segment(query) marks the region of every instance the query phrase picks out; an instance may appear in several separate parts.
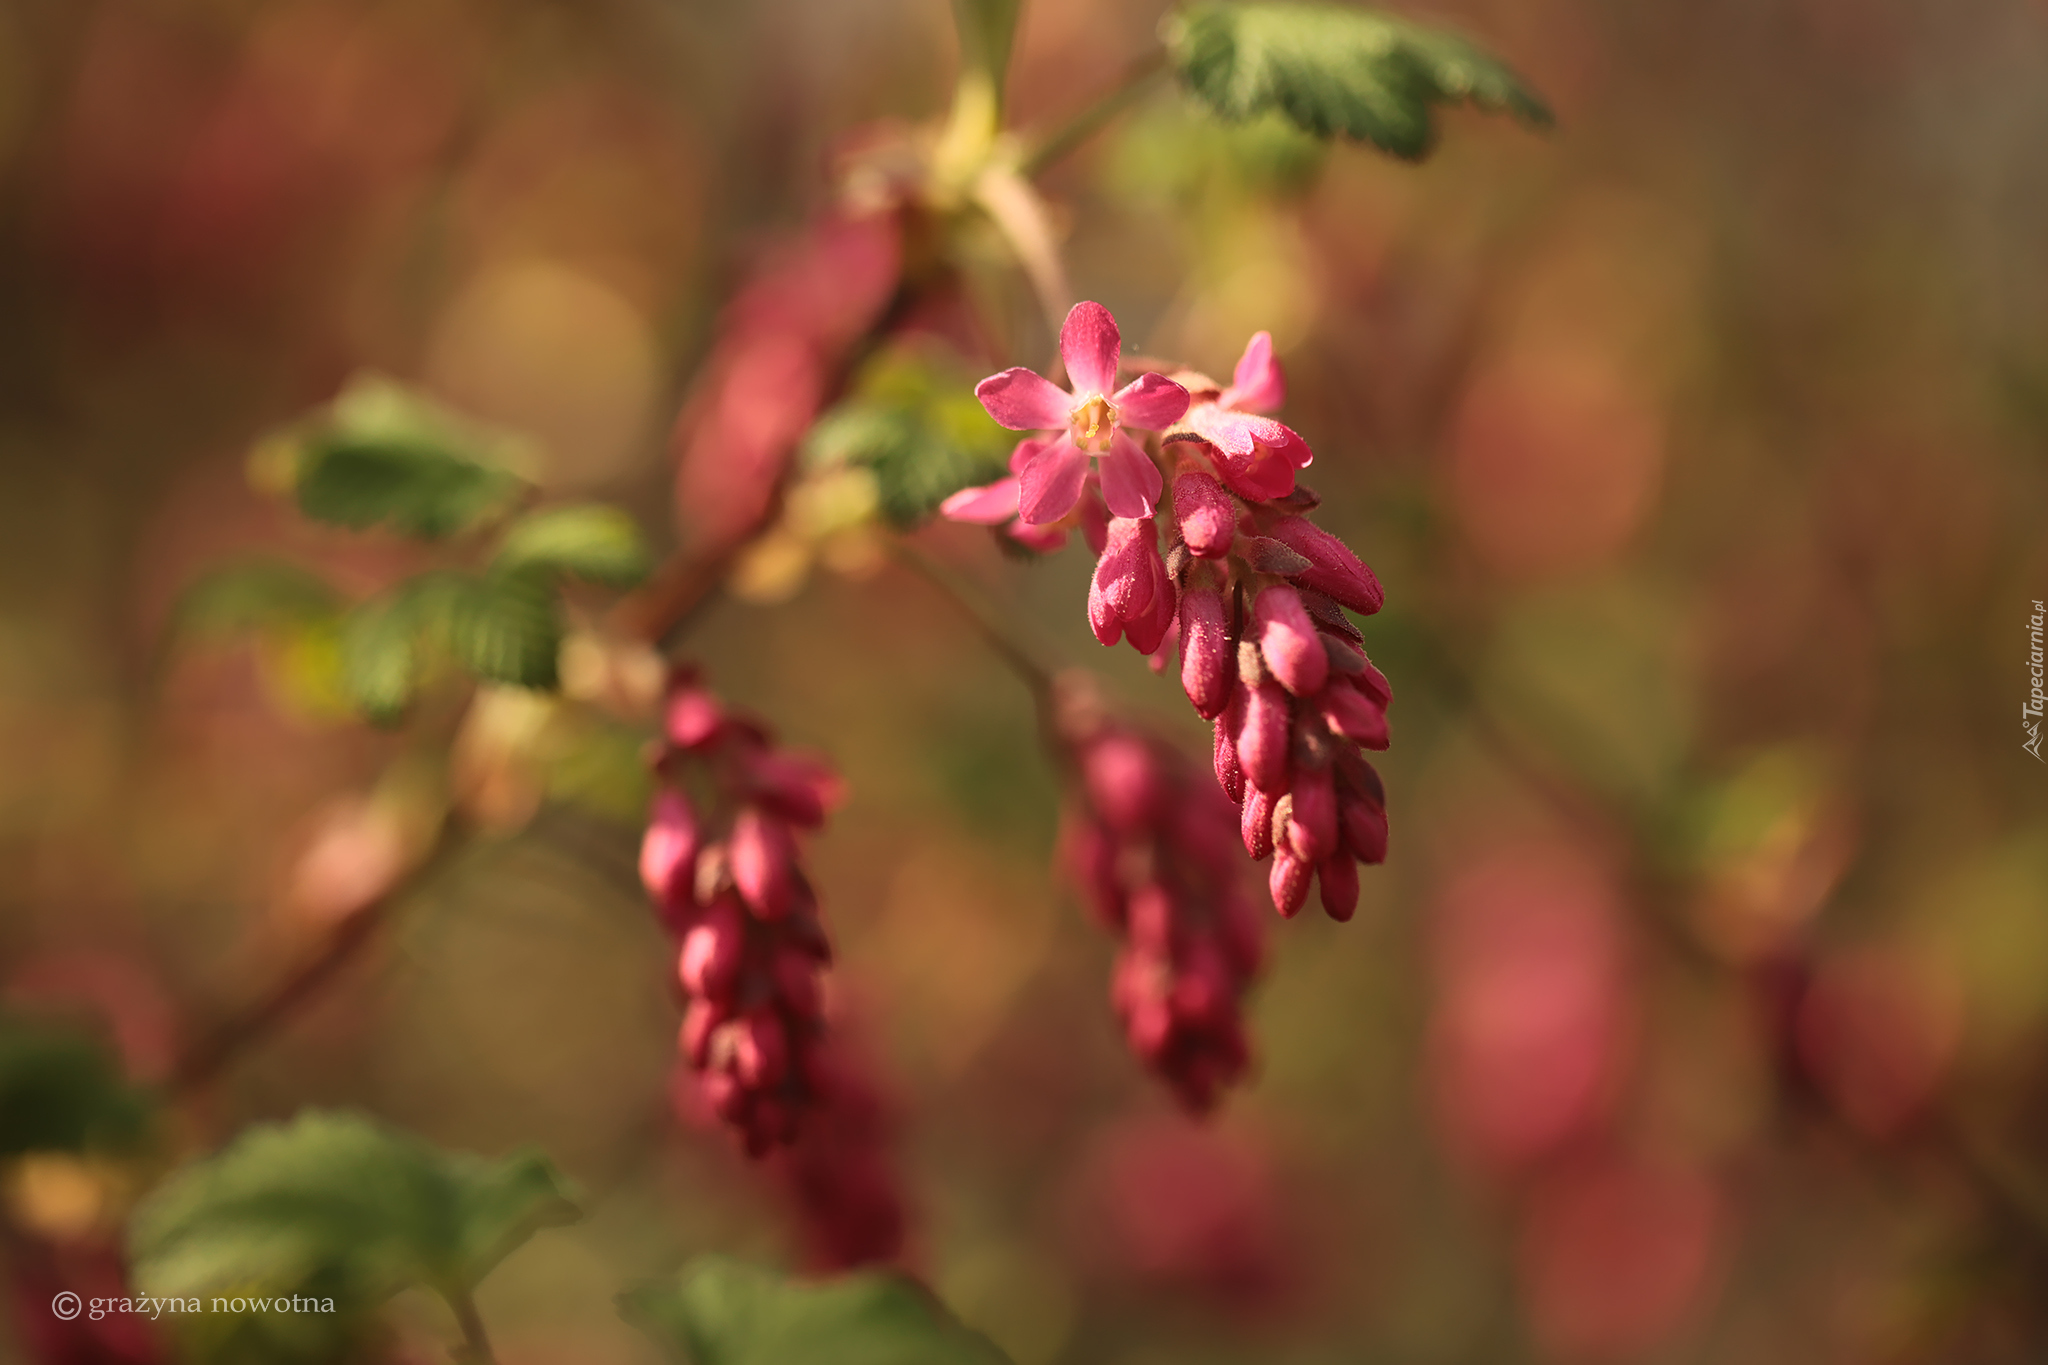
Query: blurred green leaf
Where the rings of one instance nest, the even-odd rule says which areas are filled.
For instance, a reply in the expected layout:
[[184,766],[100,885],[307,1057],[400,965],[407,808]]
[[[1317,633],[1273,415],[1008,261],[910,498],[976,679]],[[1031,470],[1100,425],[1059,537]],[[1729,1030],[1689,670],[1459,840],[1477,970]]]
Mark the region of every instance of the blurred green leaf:
[[897,351],[878,357],[859,375],[850,398],[819,419],[806,439],[804,459],[811,468],[849,466],[866,468],[874,474],[882,517],[902,529],[923,522],[952,492],[1002,477],[1015,436],[999,427],[982,408],[965,376],[929,362],[912,352]]
[[494,563],[500,569],[538,567],[612,587],[630,587],[645,578],[652,560],[637,524],[623,511],[599,503],[546,509],[523,516],[506,531]]
[[450,646],[461,665],[478,680],[549,690],[558,684],[557,664],[563,630],[553,575],[531,568],[495,570],[481,580],[470,580],[456,600],[450,626]]
[[383,523],[410,536],[435,540],[464,530],[503,510],[529,486],[504,463],[517,447],[513,439],[462,420],[434,403],[388,380],[359,379],[318,418],[278,439],[288,466],[282,473],[294,489],[301,511],[312,519],[360,530]]
[[438,571],[416,576],[379,597],[356,607],[344,620],[341,641],[342,673],[347,694],[365,717],[379,724],[394,723],[409,705],[425,671],[429,658],[444,646],[457,605],[467,593],[469,580],[456,573]]
[[256,560],[215,570],[191,585],[180,598],[173,617],[173,635],[178,637],[235,635],[301,629],[329,619],[339,610],[340,596],[323,578],[300,566],[276,560]]
[[714,1256],[696,1259],[674,1281],[648,1286],[621,1297],[622,1310],[690,1365],[1003,1365],[1007,1358],[984,1337],[961,1324],[925,1290],[896,1273],[868,1272],[819,1281],[797,1281],[732,1259]]
[[524,1151],[500,1161],[447,1152],[360,1115],[311,1111],[287,1123],[250,1128],[221,1154],[178,1170],[144,1201],[130,1222],[128,1242],[136,1284],[147,1294],[181,1297],[319,1292],[336,1299],[338,1313],[368,1311],[408,1285],[423,1285],[445,1294],[465,1293],[536,1230],[571,1222],[580,1216],[561,1177],[542,1154]]
[[1396,156],[1418,160],[1434,142],[1433,105],[1468,101],[1482,110],[1507,112],[1529,125],[1546,126],[1551,113],[1513,72],[1460,37],[1375,12],[1312,5],[1211,3],[1195,5],[1168,19],[1163,31],[1173,64],[1185,85],[1218,115],[1237,122],[1276,110],[1302,130],[1323,138],[1341,135],[1371,143]]
[[0,1016],[0,1159],[38,1152],[93,1152],[133,1150],[147,1133],[151,1109],[149,1098],[127,1082],[116,1059],[103,1047],[73,1030]]
[[366,718],[383,725],[397,722],[436,663],[449,659],[477,680],[541,689],[555,688],[562,627],[554,577],[549,571],[531,565],[476,575],[434,570],[417,576],[352,611],[343,623],[341,646],[343,676],[349,697]]

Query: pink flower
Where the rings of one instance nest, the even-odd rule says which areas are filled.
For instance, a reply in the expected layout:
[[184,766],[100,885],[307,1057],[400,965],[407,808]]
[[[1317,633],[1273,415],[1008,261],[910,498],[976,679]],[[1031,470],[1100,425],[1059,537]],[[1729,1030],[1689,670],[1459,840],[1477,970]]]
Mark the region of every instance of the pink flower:
[[1280,406],[1285,396],[1285,381],[1273,356],[1270,333],[1261,331],[1251,338],[1235,369],[1232,384],[1212,397],[1194,401],[1181,419],[1181,429],[1192,432],[1213,447],[1222,478],[1239,495],[1257,502],[1286,496],[1294,487],[1295,470],[1308,467],[1314,456],[1306,441],[1290,428],[1262,414]]
[[1124,426],[1159,430],[1179,420],[1188,409],[1189,395],[1179,384],[1150,372],[1120,389],[1114,389],[1121,353],[1120,332],[1112,315],[1101,304],[1086,300],[1072,308],[1061,330],[1061,355],[1074,389],[1065,391],[1031,370],[1016,366],[981,381],[975,392],[993,418],[1010,430],[1056,432],[1018,469],[1018,516],[1027,525],[1041,525],[1064,518],[1080,498],[1091,457],[1098,460],[1104,501],[1113,516],[1133,519],[1150,517],[1163,489],[1162,475],[1141,446],[1124,433]]

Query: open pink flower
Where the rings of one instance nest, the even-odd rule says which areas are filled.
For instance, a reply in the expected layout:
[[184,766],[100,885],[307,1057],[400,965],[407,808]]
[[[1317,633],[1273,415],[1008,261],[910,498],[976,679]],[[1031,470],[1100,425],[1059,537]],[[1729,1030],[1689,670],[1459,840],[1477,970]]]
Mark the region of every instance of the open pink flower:
[[1026,525],[1041,525],[1063,519],[1079,500],[1091,457],[1099,461],[1103,497],[1112,515],[1129,518],[1150,517],[1163,489],[1162,475],[1145,452],[1122,428],[1160,429],[1173,424],[1188,410],[1189,394],[1178,384],[1152,372],[1113,392],[1120,361],[1120,332],[1112,315],[1101,304],[1085,300],[1071,310],[1061,330],[1061,353],[1073,390],[1065,391],[1031,370],[1016,366],[981,381],[975,394],[998,423],[1011,430],[1056,432],[1018,471],[1018,514]]
[[1250,500],[1263,501],[1286,496],[1293,489],[1296,470],[1309,466],[1314,456],[1306,441],[1286,425],[1262,414],[1281,406],[1285,397],[1285,381],[1272,353],[1271,335],[1263,330],[1252,337],[1236,367],[1231,385],[1211,397],[1203,396],[1190,404],[1180,426],[1205,440],[1216,452],[1221,476],[1234,492]]

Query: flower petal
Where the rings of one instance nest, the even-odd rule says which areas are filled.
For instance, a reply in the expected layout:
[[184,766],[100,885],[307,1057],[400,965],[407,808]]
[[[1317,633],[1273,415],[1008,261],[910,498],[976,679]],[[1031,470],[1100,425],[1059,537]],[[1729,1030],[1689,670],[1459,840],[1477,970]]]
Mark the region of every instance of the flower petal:
[[1070,438],[1063,436],[1034,456],[1019,476],[1020,485],[1019,516],[1028,525],[1041,525],[1059,520],[1069,512],[1079,498],[1089,459]]
[[1257,443],[1255,424],[1263,420],[1254,416],[1228,411],[1215,402],[1194,405],[1186,413],[1184,425],[1228,455],[1242,459],[1251,456]]
[[1047,553],[1063,548],[1069,537],[1069,531],[1063,526],[1035,527],[1017,520],[1007,529],[1007,533],[1012,539],[1034,551]]
[[1147,455],[1130,437],[1118,432],[1110,449],[1100,457],[1100,464],[1103,498],[1111,514],[1118,517],[1141,518],[1151,515],[1163,489],[1163,476]]
[[1061,353],[1075,397],[1084,401],[1093,395],[1107,396],[1115,389],[1120,357],[1120,331],[1108,309],[1095,301],[1082,301],[1074,306],[1062,326],[1060,343]]
[[1040,450],[1058,438],[1054,436],[1029,436],[1018,442],[1009,458],[1008,467],[1012,474],[1021,474],[1023,469]]
[[1164,429],[1180,419],[1187,410],[1189,403],[1188,391],[1179,384],[1156,373],[1147,373],[1117,392],[1110,400],[1117,410],[1119,422],[1124,426],[1155,430]]
[[976,395],[989,413],[998,423],[1011,430],[1039,430],[1065,428],[1075,404],[1072,397],[1035,372],[1022,367],[1013,367],[981,381],[976,388]]
[[1266,412],[1283,405],[1286,391],[1284,377],[1273,357],[1271,333],[1260,331],[1251,338],[1235,369],[1232,385],[1217,400],[1222,407],[1248,412]]
[[949,520],[984,525],[997,525],[1008,521],[1017,515],[1019,502],[1019,478],[1013,475],[984,486],[963,488],[940,503],[939,512]]

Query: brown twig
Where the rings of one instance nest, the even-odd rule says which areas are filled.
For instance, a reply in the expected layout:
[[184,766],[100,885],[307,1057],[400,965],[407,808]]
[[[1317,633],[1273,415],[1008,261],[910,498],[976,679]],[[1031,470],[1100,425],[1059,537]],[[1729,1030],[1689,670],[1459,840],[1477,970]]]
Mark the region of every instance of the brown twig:
[[337,926],[319,951],[248,1007],[227,1019],[202,1039],[179,1060],[167,1083],[168,1093],[181,1097],[208,1086],[248,1049],[297,1014],[363,950],[384,923],[393,906],[425,882],[467,842],[467,836],[451,818],[430,852],[389,890]]

